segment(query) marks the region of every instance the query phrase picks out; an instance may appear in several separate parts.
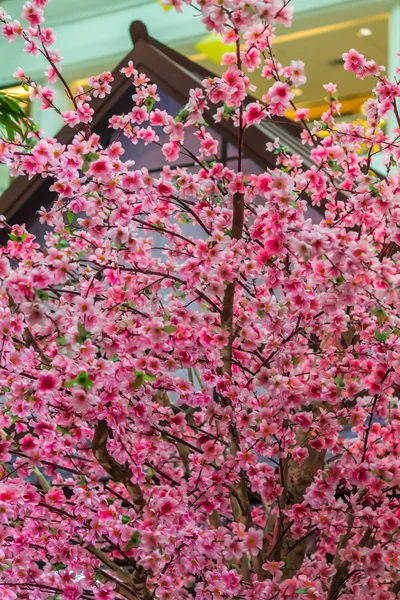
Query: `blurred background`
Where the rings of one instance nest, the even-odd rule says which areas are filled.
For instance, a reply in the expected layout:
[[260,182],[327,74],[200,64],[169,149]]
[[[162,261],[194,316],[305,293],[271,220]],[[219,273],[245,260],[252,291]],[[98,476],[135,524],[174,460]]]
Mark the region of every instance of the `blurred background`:
[[[374,81],[370,78],[360,81],[351,73],[343,70],[342,53],[354,48],[387,67],[389,77],[393,77],[399,60],[395,55],[400,48],[400,0],[292,0],[295,11],[292,29],[278,27],[275,43],[275,52],[279,61],[286,65],[293,59],[305,61],[307,83],[299,89],[294,90],[296,105],[311,107],[310,117],[317,120],[326,108],[324,84],[331,81],[337,84],[344,119],[363,119],[362,106],[367,98]],[[105,70],[112,70],[133,47],[128,28],[134,20],[144,21],[152,37],[168,45],[214,73],[218,73],[220,57],[227,50],[214,34],[209,34],[191,7],[183,4],[183,14],[178,14],[174,9],[166,10],[155,0],[51,0],[46,9],[47,25],[54,27],[57,38],[55,46],[64,58],[63,75],[74,90],[79,85],[85,85],[89,76]],[[23,50],[23,43],[18,38],[12,46],[1,36],[0,41],[0,92],[6,92],[21,100],[21,106],[48,135],[56,134],[61,125],[59,116],[51,111],[40,111],[36,102],[31,103],[27,93],[20,87],[15,85],[12,75],[19,65],[37,83],[46,83],[43,73],[45,66],[39,57],[28,56]],[[1,6],[14,18],[19,19],[24,0],[0,0]],[[0,194],[8,185],[6,167],[0,164]],[[252,75],[260,96],[265,93],[269,83]],[[60,93],[55,104],[63,110],[69,108],[67,99]]]

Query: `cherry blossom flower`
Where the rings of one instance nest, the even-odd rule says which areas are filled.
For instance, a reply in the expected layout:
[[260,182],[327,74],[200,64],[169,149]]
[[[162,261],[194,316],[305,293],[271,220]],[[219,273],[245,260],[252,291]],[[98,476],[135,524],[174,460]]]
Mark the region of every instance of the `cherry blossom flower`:
[[[291,600],[300,596],[323,599],[339,591],[344,600],[394,600],[399,567],[398,507],[400,412],[397,395],[400,384],[399,246],[399,128],[393,134],[382,129],[382,119],[398,118],[399,83],[384,76],[382,67],[353,49],[343,55],[345,69],[370,80],[374,95],[364,104],[364,122],[342,122],[335,83],[324,84],[329,105],[319,121],[309,122],[309,109],[296,107],[291,87],[305,84],[303,62],[279,63],[273,49],[275,25],[290,25],[292,10],[285,0],[221,2],[194,2],[205,26],[235,48],[222,56],[220,75],[199,82],[177,115],[164,111],[157,86],[130,63],[121,71],[132,82],[132,103],[126,113],[109,118],[110,142],[92,131],[93,100],[110,94],[114,76],[106,71],[90,78],[88,90],[67,91],[73,106],[61,116],[74,130],[67,144],[33,130],[28,140],[0,138],[0,158],[13,176],[44,177],[56,201],[40,209],[37,220],[47,227],[40,245],[25,227],[0,219],[4,241],[0,258],[0,540],[0,586],[4,597],[43,600],[61,595],[68,600],[89,596],[105,600],[127,597],[189,600],[281,598]],[[30,53],[46,48],[48,82],[59,80],[62,58],[54,47],[55,33],[43,24],[45,0],[25,2],[23,25],[0,10],[3,35],[10,42],[20,38]],[[242,146],[250,127],[279,128],[287,110],[293,111],[306,156],[298,156],[283,128],[264,147],[267,167],[251,174]],[[30,98],[40,100],[42,110],[56,110],[58,97],[19,68],[14,77],[30,87]],[[238,151],[226,166],[220,161],[219,137],[206,123],[227,121]],[[130,154],[147,145],[166,159],[158,172],[136,166]],[[250,75],[254,70],[267,80],[267,91],[256,90]],[[385,170],[379,178],[374,171],[374,156],[379,156]],[[189,168],[176,163],[182,154],[194,161]]]

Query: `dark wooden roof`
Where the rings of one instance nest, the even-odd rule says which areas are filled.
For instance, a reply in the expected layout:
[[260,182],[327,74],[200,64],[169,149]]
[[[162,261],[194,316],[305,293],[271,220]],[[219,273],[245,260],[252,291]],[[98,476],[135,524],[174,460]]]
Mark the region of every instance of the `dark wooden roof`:
[[[201,85],[201,80],[213,74],[170,48],[150,37],[144,24],[138,21],[131,24],[130,31],[134,47],[113,72],[114,80],[112,93],[104,99],[93,99],[92,106],[95,110],[92,127],[101,137],[107,136],[108,128],[108,118],[114,114],[130,111],[126,105],[132,86],[131,81],[119,72],[130,60],[138,70],[144,73],[161,89],[183,106],[187,102],[190,89]],[[299,134],[300,130],[299,126],[284,118],[280,118],[279,123],[272,120],[259,126],[253,126],[244,133],[244,154],[264,169],[275,165],[275,155],[266,151],[266,143],[272,141],[278,136],[283,144],[288,146],[292,151],[301,155],[306,165],[312,165],[307,151],[300,141]],[[17,178],[0,198],[0,213],[5,215],[9,223],[29,222],[40,206],[48,205],[53,196],[48,189],[48,180],[36,175],[31,181],[24,177]],[[230,121],[213,124],[213,129],[229,142],[236,146],[238,137],[237,130]],[[56,137],[63,144],[70,143],[77,131],[66,125],[60,131]],[[207,122],[213,123],[212,114],[205,112]]]

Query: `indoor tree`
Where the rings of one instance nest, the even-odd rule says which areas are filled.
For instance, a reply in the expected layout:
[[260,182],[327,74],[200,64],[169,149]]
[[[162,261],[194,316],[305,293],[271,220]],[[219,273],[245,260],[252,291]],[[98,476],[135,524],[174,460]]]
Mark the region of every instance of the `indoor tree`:
[[[399,592],[400,411],[397,398],[400,379],[399,84],[384,77],[385,70],[353,49],[344,55],[344,67],[375,88],[365,105],[365,123],[340,123],[340,103],[333,83],[326,83],[327,109],[319,122],[309,122],[307,109],[296,110],[299,132],[314,164],[310,168],[276,139],[265,151],[276,153],[276,167],[257,175],[243,171],[243,141],[248,129],[294,108],[292,88],[305,84],[304,64],[295,60],[282,66],[273,54],[274,25],[290,26],[292,11],[287,0],[189,0],[209,30],[221,35],[237,51],[223,54],[223,75],[207,79],[192,93],[178,116],[159,109],[156,86],[129,63],[122,71],[132,81],[132,108],[128,114],[112,116],[115,139],[106,148],[92,129],[91,98],[111,93],[113,76],[107,72],[91,78],[88,91],[81,89],[74,95],[63,78],[53,31],[43,25],[46,0],[34,0],[23,5],[25,27],[0,10],[3,33],[11,41],[20,37],[28,53],[47,58],[49,87],[36,84],[20,68],[15,75],[46,110],[58,110],[52,83],[63,82],[72,109],[61,113],[65,123],[76,131],[69,146],[33,130],[28,143],[16,132],[0,140],[0,160],[8,165],[12,175],[44,176],[58,198],[39,219],[49,227],[42,248],[22,225],[2,224],[10,239],[0,250],[0,385],[2,386],[0,457],[0,597],[6,600],[390,600]],[[170,141],[161,145],[166,167],[155,177],[124,158],[123,140],[160,145],[158,132],[167,132]],[[237,130],[237,166],[235,171],[221,164],[218,142],[204,119],[204,111],[212,109],[215,121],[231,119]],[[260,71],[269,90],[257,100],[250,73]],[[307,214],[307,205],[323,206],[324,216],[318,225]],[[189,169],[173,166],[182,154],[198,166]],[[390,114],[399,122],[393,133],[381,129]],[[371,171],[372,161],[379,154],[385,175]],[[186,142],[196,136],[197,153]],[[164,0],[179,10],[181,0]]]

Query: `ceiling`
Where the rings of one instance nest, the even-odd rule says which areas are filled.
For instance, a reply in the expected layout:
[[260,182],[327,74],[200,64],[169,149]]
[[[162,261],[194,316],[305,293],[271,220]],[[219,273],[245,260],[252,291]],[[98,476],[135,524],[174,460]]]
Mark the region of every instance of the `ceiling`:
[[[380,64],[387,65],[388,49],[389,0],[294,0],[295,9],[293,28],[278,28],[274,47],[278,60],[286,66],[292,59],[303,60],[306,66],[307,84],[301,88],[303,94],[295,99],[297,106],[321,105],[326,94],[322,85],[330,81],[337,83],[341,99],[361,98],[370,92],[373,82],[370,78],[360,81],[352,73],[343,71],[341,55],[353,47]],[[111,13],[109,0],[52,0],[46,9],[49,24],[55,27],[57,35],[57,46],[65,58],[63,66],[66,77],[70,80],[86,77],[98,70],[111,69],[130,50],[131,42],[128,31],[128,24],[136,19],[141,19],[148,25],[150,34],[201,64],[211,72],[222,72],[219,64],[207,58],[197,46],[206,34],[199,19],[194,19],[188,7],[184,5],[183,15],[178,15],[173,11],[163,12],[155,0],[113,0]],[[41,75],[43,67],[38,60],[26,55],[21,44],[17,43],[11,46],[0,38],[0,53],[5,59],[0,65],[0,84],[11,85],[10,74],[20,65],[35,78]],[[262,96],[271,83],[251,73],[251,77],[257,88],[257,95]],[[16,17],[19,13],[24,0],[6,0],[6,7]],[[360,110],[356,100],[349,104],[351,114],[357,114]],[[368,37],[359,37],[359,28],[370,29],[373,34]]]
[[[284,65],[290,64],[290,60],[302,60],[306,66],[307,83],[302,88],[302,96],[294,98],[297,106],[314,104],[323,102],[326,92],[322,87],[324,83],[332,82],[337,84],[340,98],[349,98],[368,94],[373,86],[373,81],[370,77],[362,81],[356,78],[352,72],[344,71],[343,67],[342,54],[351,48],[355,48],[369,59],[373,58],[378,64],[387,65],[388,51],[388,13],[380,13],[375,16],[336,22],[325,26],[317,25],[313,27],[294,31],[280,30],[274,44],[274,49],[278,60]],[[182,53],[192,58],[209,70],[215,72],[222,72],[221,66],[204,56],[204,52],[199,52],[197,41],[180,45],[177,49]],[[251,74],[251,79],[258,89],[256,94],[260,96],[264,94],[270,83],[259,76]],[[362,37],[359,32],[360,28],[369,29],[372,33],[369,37]]]

